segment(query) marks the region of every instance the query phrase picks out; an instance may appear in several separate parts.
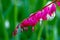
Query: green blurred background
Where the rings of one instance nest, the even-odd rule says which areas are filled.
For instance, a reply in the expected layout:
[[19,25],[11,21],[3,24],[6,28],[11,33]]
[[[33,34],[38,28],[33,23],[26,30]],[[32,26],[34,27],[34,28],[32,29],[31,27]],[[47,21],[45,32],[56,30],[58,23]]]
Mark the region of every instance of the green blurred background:
[[42,25],[39,24],[41,23],[36,24],[34,32],[32,32],[30,27],[27,27],[30,29],[27,31],[20,32],[20,28],[19,27],[18,32],[16,36],[13,36],[12,33],[14,30],[17,24],[22,22],[22,20],[23,20],[28,17],[29,17],[30,14],[42,9],[49,1],[53,1],[51,0],[0,0],[0,40],[60,40],[60,7],[58,6],[55,8],[57,9],[56,12],[56,17],[51,21],[43,21]]

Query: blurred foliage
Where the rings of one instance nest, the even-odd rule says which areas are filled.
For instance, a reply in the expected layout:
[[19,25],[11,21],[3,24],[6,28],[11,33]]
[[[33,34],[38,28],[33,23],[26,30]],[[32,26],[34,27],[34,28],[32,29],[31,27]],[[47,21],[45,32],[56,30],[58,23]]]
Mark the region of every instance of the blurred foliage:
[[[30,14],[42,9],[47,3],[49,1],[53,1],[51,0],[0,0],[0,40],[60,40],[60,7],[57,6],[56,9],[57,7],[56,13],[56,17],[51,21],[43,21],[42,25],[39,24],[41,23],[37,23],[37,25],[35,27],[34,33],[31,29],[31,27],[27,27],[30,29],[27,31],[20,32],[20,31],[18,28],[19,31],[16,36],[13,36],[12,34],[17,24],[22,22],[25,18],[28,18]],[[4,24],[7,24],[4,22],[8,21],[7,25],[9,22],[9,26],[8,27]]]

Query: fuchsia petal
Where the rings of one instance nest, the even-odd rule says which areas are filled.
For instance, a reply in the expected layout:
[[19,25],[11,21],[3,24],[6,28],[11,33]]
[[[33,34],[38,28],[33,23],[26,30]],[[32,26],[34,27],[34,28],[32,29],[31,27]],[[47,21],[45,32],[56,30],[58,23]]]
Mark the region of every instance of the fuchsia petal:
[[54,11],[56,11],[56,5],[54,4],[52,4],[51,9],[52,14]]
[[38,20],[39,21],[42,16],[42,15],[41,11],[37,11],[39,12],[36,12],[35,16],[36,20]]
[[26,27],[30,25],[29,24],[28,19],[24,19],[20,26],[22,27]]
[[52,12],[56,12],[56,6],[53,2],[49,8],[49,14],[50,16],[54,13]]
[[49,8],[47,7],[43,9],[42,12],[42,18],[43,20],[47,20],[47,17],[46,17],[49,12]]
[[38,22],[41,17],[41,11],[39,11],[34,14],[30,15],[29,20],[30,26],[35,26],[37,22]]
[[38,21],[37,20],[34,16],[32,17],[30,17],[28,23],[29,21],[30,26],[35,26]]
[[60,2],[57,2],[57,5],[60,6]]

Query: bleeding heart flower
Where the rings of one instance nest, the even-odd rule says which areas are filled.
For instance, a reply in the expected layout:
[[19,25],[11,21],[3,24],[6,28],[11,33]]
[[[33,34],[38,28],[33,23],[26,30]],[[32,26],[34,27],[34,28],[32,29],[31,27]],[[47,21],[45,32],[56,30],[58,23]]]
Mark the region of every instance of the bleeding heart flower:
[[28,21],[30,25],[31,26],[35,26],[38,21],[37,21],[35,17],[30,17],[28,20]]
[[35,13],[30,15],[29,20],[30,26],[35,26],[37,22],[38,22],[41,17],[41,11],[39,11]]
[[50,17],[55,11],[56,13],[56,6],[53,2],[50,6],[49,4],[49,13]]
[[30,26],[29,21],[28,23],[28,19],[24,19],[22,23],[20,24],[21,28],[25,27]]
[[31,14],[29,18],[22,21],[24,22],[21,23],[21,27],[26,27],[31,26],[35,26],[40,19],[45,20],[47,20],[55,17],[54,16],[53,14],[56,12],[56,6],[53,2],[51,5],[46,7],[41,11],[39,11],[35,13]]
[[42,18],[43,20],[47,20],[47,15],[49,12],[49,7],[47,7],[43,9],[42,12]]
[[47,19],[50,20],[54,19],[56,10],[56,6],[53,2],[49,7],[49,13],[47,15]]
[[42,16],[42,12],[41,11],[37,11],[39,12],[36,12],[35,16],[36,20],[38,20],[39,21]]
[[[28,30],[28,26],[32,26],[32,30],[34,30],[34,26],[40,21],[41,24],[42,20],[51,20],[55,17],[56,7],[55,3],[52,3],[47,6],[45,7],[44,8],[42,11],[37,11],[36,13],[32,13],[28,18],[23,20],[21,24],[19,24],[20,27],[25,30]],[[14,30],[14,35],[16,35],[17,29],[19,28],[16,28],[15,32]],[[58,6],[60,6],[60,2],[57,2]]]

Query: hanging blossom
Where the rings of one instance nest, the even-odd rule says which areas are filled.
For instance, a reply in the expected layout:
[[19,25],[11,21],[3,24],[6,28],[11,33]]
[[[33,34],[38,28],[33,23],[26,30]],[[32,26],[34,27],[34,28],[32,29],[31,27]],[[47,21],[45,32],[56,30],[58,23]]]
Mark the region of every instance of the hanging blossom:
[[49,20],[53,17],[55,17],[55,15],[54,15],[56,11],[56,6],[53,2],[52,4],[46,7],[41,11],[39,11],[30,15],[29,18],[23,20],[21,24],[20,23],[20,27],[24,29],[26,27],[30,26],[34,27],[40,20],[40,19],[45,20]]
[[[32,26],[32,30],[34,30],[34,27],[39,21],[50,20],[54,19],[56,10],[56,4],[54,2],[56,1],[53,2],[44,7],[43,9],[31,14],[28,18],[24,19],[17,27],[14,31],[13,34],[14,35],[16,35],[17,31],[19,27],[22,29],[27,30],[28,30],[28,26]],[[59,4],[60,5],[58,2],[57,4]],[[24,30],[20,30],[22,31]]]

